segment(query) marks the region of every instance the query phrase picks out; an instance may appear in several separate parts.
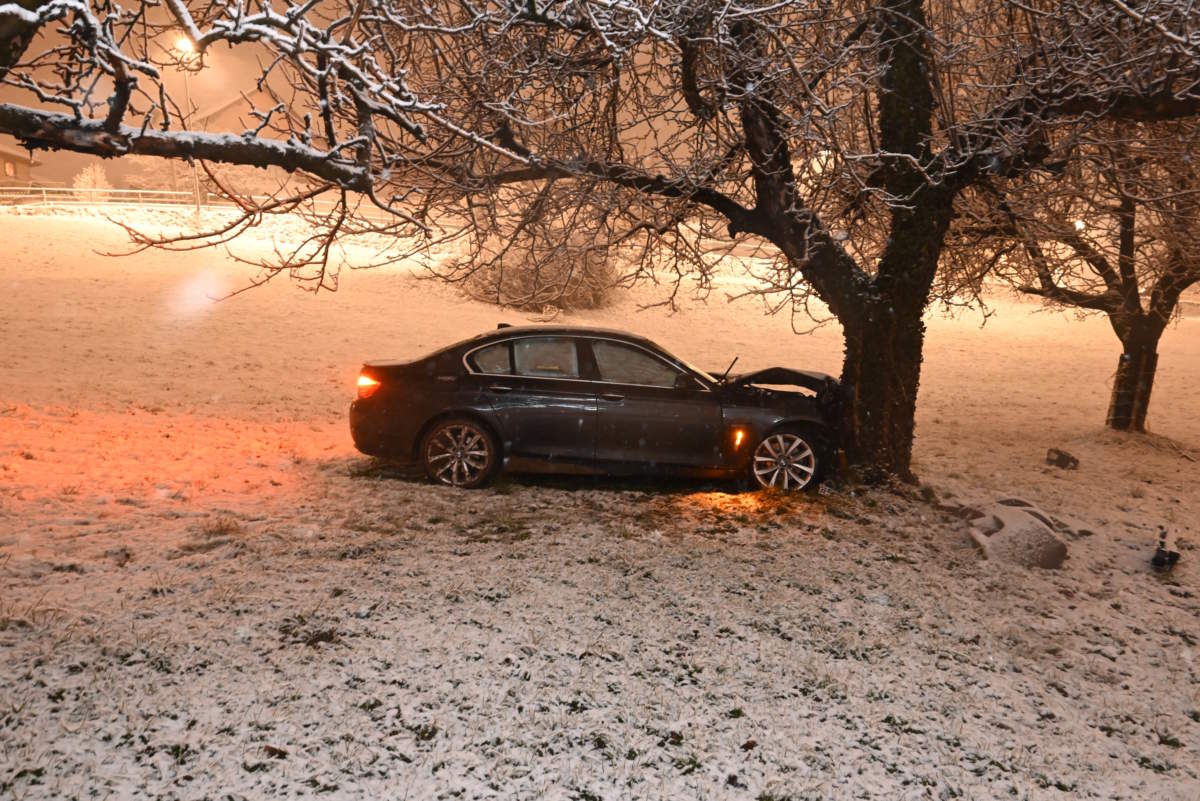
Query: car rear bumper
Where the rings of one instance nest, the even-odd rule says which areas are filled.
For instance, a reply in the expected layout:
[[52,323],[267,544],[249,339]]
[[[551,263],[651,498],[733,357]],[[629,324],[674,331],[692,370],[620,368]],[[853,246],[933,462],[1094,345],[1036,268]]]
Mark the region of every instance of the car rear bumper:
[[355,447],[364,454],[381,457],[394,456],[394,442],[384,423],[384,418],[378,408],[357,399],[351,404],[349,412],[349,423],[350,431]]

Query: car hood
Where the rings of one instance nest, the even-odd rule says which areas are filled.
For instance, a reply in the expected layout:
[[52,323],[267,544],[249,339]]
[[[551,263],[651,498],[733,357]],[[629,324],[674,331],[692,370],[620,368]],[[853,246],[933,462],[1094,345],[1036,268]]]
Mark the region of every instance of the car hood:
[[773,367],[757,371],[732,375],[727,378],[725,384],[732,386],[746,386],[752,384],[785,385],[794,385],[816,392],[820,392],[837,383],[835,377],[817,371],[799,370],[781,367]]

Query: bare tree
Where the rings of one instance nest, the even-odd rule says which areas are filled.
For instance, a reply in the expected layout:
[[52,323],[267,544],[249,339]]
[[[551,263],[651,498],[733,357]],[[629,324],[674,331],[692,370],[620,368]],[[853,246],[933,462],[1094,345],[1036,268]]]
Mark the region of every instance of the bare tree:
[[[1171,120],[1200,112],[1200,35],[1188,6],[1170,2],[965,0],[658,0],[346,0],[266,2],[165,0],[121,9],[110,0],[21,0],[35,7],[0,6],[0,30],[54,27],[44,50],[29,56],[23,34],[0,33],[5,85],[29,93],[33,107],[0,103],[0,128],[34,147],[65,148],[114,156],[130,153],[282,167],[309,175],[310,182],[266,205],[245,204],[247,226],[265,212],[295,208],[330,190],[341,200],[315,221],[325,233],[275,267],[324,286],[331,238],[363,227],[469,245],[442,277],[463,282],[474,272],[534,264],[575,241],[632,264],[636,275],[676,281],[697,273],[703,283],[715,243],[751,240],[774,261],[763,290],[796,305],[819,299],[841,323],[846,339],[842,444],[850,462],[870,477],[897,474],[908,479],[927,305],[958,198],[986,180],[1041,168],[1055,127],[1104,119]],[[223,44],[253,50],[263,59],[258,108],[247,108],[247,131],[205,135],[180,130],[190,117],[166,89],[163,38],[184,31],[200,56]],[[384,227],[355,217],[354,192],[394,217]],[[196,242],[221,241],[241,228],[234,225]]]
[[967,260],[986,261],[1000,277],[1056,306],[1105,314],[1123,347],[1117,366],[1106,423],[1115,429],[1144,431],[1158,358],[1156,346],[1176,312],[1181,294],[1200,279],[1200,128],[1196,123],[1178,124],[1103,126],[1065,138],[1058,169],[1015,180],[993,182],[977,195],[978,205],[964,214],[956,234],[962,247],[955,250]]

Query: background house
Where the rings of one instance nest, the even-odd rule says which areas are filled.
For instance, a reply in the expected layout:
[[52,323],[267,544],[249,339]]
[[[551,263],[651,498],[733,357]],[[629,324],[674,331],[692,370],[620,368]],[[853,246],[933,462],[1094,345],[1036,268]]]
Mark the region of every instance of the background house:
[[30,171],[41,163],[32,160],[29,152],[21,149],[15,143],[0,142],[0,186],[27,186],[37,181]]

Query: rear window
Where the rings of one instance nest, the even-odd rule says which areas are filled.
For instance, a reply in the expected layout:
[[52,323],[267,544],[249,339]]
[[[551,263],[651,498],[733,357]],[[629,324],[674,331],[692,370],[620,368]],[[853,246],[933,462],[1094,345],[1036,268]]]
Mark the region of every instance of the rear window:
[[540,377],[563,378],[579,378],[579,362],[575,344],[572,339],[561,337],[536,337],[517,340],[513,344],[513,352],[516,371],[519,375]]
[[511,374],[512,370],[509,342],[501,342],[475,351],[468,360],[472,368],[478,372],[490,374]]

